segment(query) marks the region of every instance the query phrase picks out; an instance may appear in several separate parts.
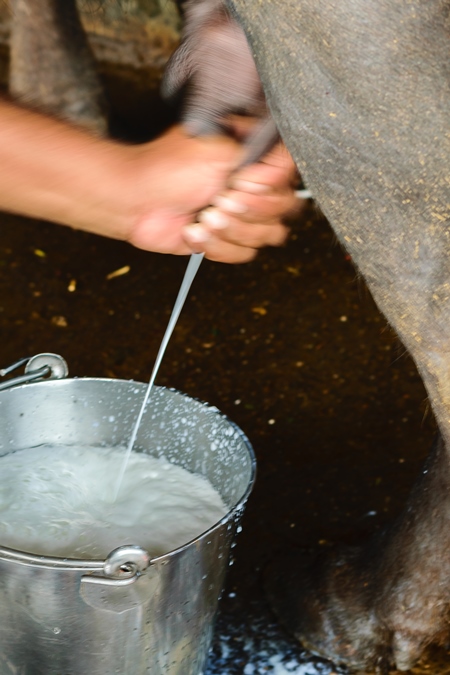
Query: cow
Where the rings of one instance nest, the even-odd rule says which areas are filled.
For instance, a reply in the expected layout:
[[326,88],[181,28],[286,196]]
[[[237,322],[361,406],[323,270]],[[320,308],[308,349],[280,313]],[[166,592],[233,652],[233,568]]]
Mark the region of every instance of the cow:
[[[450,108],[448,44],[450,35],[450,2],[444,0],[206,0],[190,0],[185,9],[187,36],[171,66],[168,89],[189,81],[185,120],[194,133],[215,130],[227,112],[246,112],[272,118],[309,188],[366,281],[378,305],[411,354],[424,381],[440,432],[400,519],[364,547],[338,551],[328,558],[310,561],[300,558],[269,572],[268,592],[278,616],[301,641],[318,653],[352,668],[386,670],[392,665],[406,671],[417,661],[427,644],[447,641],[450,597],[450,359],[450,265],[449,248],[450,180],[447,161],[450,142],[449,113]],[[11,44],[11,91],[17,98],[53,110],[102,134],[106,133],[106,116],[102,92],[73,0],[11,0],[14,20]],[[217,59],[219,44],[234,58],[238,55],[238,67],[227,68],[227,59]],[[209,67],[207,95],[202,92],[205,64]],[[35,53],[44,65],[35,72]],[[246,82],[243,101],[241,82]]]
[[405,672],[417,662],[427,645],[448,641],[450,600],[450,89],[450,4],[449,0],[191,0],[185,5],[186,26],[182,43],[168,70],[169,92],[182,84],[188,84],[185,114],[187,127],[216,127],[223,115],[234,112],[253,112],[260,103],[262,90],[270,113],[305,182],[367,284],[377,304],[413,358],[424,383],[440,432],[401,516],[390,527],[360,548],[337,550],[329,556],[311,560],[301,557],[283,561],[268,572],[268,593],[278,617],[298,639],[315,652],[352,669],[387,672],[392,665]]
[[81,23],[75,0],[34,0],[30,2],[23,0],[10,0],[12,19],[11,24],[9,90],[14,99],[58,115],[64,119],[73,121],[99,135],[106,135],[108,128],[108,110],[103,88],[98,75],[93,55]]

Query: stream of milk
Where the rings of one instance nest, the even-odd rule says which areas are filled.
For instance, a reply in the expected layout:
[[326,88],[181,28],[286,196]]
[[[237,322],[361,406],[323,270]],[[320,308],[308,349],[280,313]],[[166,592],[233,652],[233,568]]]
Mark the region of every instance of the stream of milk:
[[103,559],[116,547],[126,544],[136,544],[147,550],[152,558],[161,555],[191,541],[218,522],[226,514],[227,509],[219,494],[204,477],[190,472],[161,458],[155,458],[145,454],[133,452],[129,459],[120,496],[112,503],[111,498],[123,458],[124,448],[114,448],[63,446],[41,446],[9,453],[1,458],[0,486],[0,543],[4,546],[41,555],[76,558]]
[[172,312],[170,319],[161,343],[151,375],[149,383],[128,444],[126,452],[119,471],[113,494],[116,501],[123,484],[123,478],[128,465],[137,435],[155,379],[171,336],[185,301],[190,288],[204,256],[204,253],[194,253],[190,257]]

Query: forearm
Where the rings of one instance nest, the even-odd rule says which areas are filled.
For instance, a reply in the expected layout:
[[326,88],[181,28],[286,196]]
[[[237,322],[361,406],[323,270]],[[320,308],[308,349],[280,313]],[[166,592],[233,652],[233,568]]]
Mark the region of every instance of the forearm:
[[[228,181],[241,157],[241,146],[231,139],[223,137],[199,139],[188,137],[181,127],[174,127],[154,141],[138,146],[97,138],[78,128],[39,113],[24,109],[0,99],[0,209],[39,219],[47,220],[105,236],[125,240],[145,250],[185,255],[195,250],[203,250],[211,259],[229,262],[241,262],[252,258],[261,245],[282,243],[286,230],[280,222],[281,215],[291,210],[294,192],[290,186],[294,167],[291,159],[283,168],[269,159],[269,164],[250,168],[237,174],[248,185],[225,192],[227,198],[215,212],[215,219],[208,231],[191,230],[187,226],[196,220],[198,213],[223,194]],[[250,181],[256,181],[254,195],[248,186]]]
[[106,205],[113,203],[117,206],[110,209],[109,236],[126,239],[126,205],[121,203],[119,179],[125,159],[125,146],[92,136],[82,130],[41,114],[21,108],[4,100],[0,100],[0,209],[40,219],[48,220],[93,232],[103,234]]

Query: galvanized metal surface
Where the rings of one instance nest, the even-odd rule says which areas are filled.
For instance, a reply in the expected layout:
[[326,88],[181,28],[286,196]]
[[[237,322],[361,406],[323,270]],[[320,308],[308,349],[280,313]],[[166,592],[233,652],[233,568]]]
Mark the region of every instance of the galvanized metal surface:
[[[164,457],[186,469],[207,476],[231,510],[219,523],[192,542],[159,558],[146,561],[143,549],[114,551],[107,561],[74,561],[49,558],[0,549],[0,670],[1,674],[42,675],[113,675],[199,675],[203,671],[212,634],[214,618],[228,563],[228,557],[235,530],[254,481],[255,467],[253,451],[243,433],[215,409],[176,392],[156,387],[137,437],[136,451]],[[57,445],[125,446],[145,391],[145,385],[127,381],[84,378],[44,382],[21,386],[0,394],[0,455],[45,443]],[[125,583],[120,580],[121,565]]]

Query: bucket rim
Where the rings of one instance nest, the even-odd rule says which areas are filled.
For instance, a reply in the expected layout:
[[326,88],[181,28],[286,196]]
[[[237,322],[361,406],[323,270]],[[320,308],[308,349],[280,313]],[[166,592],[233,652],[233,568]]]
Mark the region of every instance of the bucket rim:
[[[157,385],[152,386],[158,390],[165,390],[196,402],[227,422],[235,431],[242,441],[248,453],[250,461],[250,477],[245,491],[237,503],[217,522],[198,536],[182,545],[162,555],[150,558],[150,566],[156,564],[167,564],[171,558],[180,554],[189,547],[206,537],[215,530],[227,524],[233,520],[237,522],[253,489],[256,478],[256,458],[255,453],[248,437],[238,425],[214,405],[174,388]],[[103,570],[108,557],[104,559],[89,559],[39,555],[0,545],[0,560],[34,567],[58,569],[68,571],[94,571]],[[60,387],[67,386],[70,382],[121,383],[141,387],[144,395],[149,384],[131,379],[96,377],[83,377],[77,377],[37,381],[18,385],[0,392],[0,404],[3,397],[20,390],[45,386]]]

